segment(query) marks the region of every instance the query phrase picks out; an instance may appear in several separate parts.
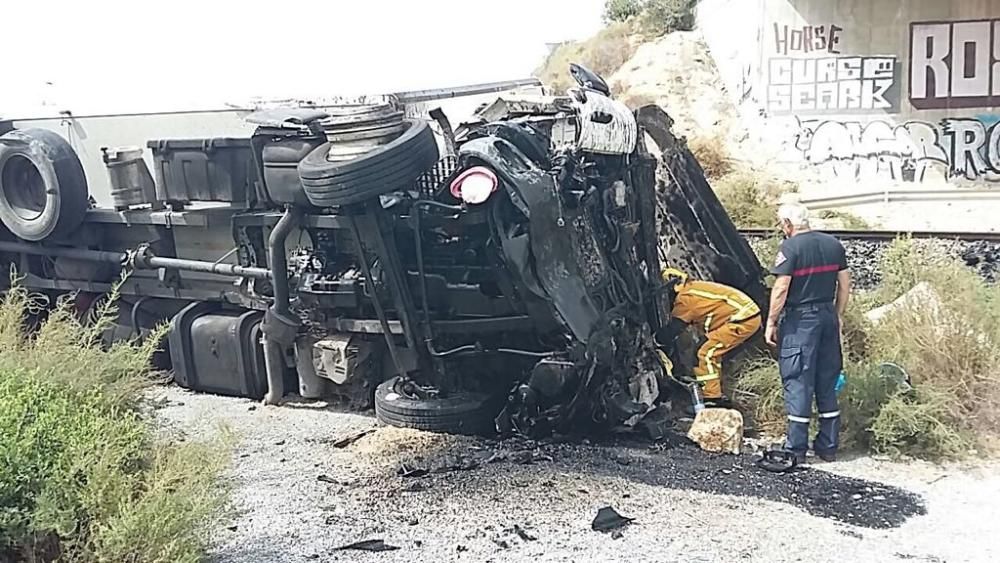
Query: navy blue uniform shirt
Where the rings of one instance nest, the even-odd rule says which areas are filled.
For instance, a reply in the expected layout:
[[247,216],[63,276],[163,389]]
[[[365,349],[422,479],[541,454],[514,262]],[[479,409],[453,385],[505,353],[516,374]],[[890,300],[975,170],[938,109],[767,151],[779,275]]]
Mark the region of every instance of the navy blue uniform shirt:
[[792,277],[791,283],[786,301],[786,306],[793,306],[816,303],[831,303],[835,300],[838,272],[847,269],[845,250],[842,244],[833,236],[815,231],[809,231],[790,237],[782,242],[771,273],[775,275],[787,275]]

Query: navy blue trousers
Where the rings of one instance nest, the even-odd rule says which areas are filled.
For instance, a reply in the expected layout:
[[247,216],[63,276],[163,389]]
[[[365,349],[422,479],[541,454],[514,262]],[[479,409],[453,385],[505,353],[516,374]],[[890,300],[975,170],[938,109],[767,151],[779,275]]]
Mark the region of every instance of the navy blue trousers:
[[794,452],[804,454],[808,448],[808,434],[814,396],[819,419],[819,431],[812,446],[817,453],[835,453],[839,445],[840,415],[835,385],[843,366],[841,349],[839,319],[833,304],[824,304],[793,306],[786,309],[779,324],[779,367],[783,384],[788,424],[786,447]]

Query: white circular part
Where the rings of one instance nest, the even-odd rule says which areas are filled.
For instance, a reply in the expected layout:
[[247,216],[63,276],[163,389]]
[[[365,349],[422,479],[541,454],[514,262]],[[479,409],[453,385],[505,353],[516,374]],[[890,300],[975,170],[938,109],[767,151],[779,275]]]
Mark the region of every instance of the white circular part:
[[486,201],[496,188],[496,179],[485,173],[475,173],[470,175],[463,179],[460,186],[461,199],[468,204],[480,204]]

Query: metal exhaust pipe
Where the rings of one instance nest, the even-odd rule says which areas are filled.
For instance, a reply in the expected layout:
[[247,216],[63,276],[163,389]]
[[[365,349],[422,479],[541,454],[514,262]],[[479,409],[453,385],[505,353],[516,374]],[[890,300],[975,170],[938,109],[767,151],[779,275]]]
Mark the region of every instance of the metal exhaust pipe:
[[274,298],[271,306],[265,313],[262,329],[263,335],[262,339],[268,388],[264,398],[264,403],[270,405],[278,405],[284,394],[284,350],[293,345],[299,322],[290,309],[290,294],[285,243],[293,228],[298,225],[302,216],[302,210],[289,206],[270,234],[268,241],[268,261]]

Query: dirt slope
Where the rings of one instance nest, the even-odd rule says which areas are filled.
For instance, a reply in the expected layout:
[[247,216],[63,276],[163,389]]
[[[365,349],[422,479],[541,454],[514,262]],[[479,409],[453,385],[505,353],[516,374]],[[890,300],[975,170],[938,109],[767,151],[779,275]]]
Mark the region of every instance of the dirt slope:
[[675,130],[686,136],[710,136],[721,135],[732,141],[743,136],[737,112],[724,88],[718,71],[698,31],[671,33],[641,45],[630,59],[608,79],[616,93],[627,103],[634,106],[652,102],[663,106],[676,121]]

